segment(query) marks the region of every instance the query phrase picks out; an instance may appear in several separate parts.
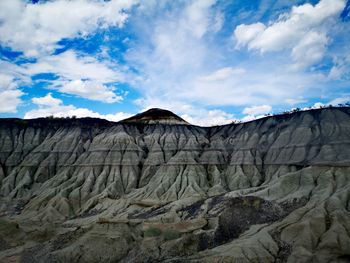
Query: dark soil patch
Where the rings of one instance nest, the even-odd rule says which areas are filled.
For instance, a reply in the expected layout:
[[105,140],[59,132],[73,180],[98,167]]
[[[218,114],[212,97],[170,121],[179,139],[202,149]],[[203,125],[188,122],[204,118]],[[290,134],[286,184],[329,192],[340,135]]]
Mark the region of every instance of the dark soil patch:
[[281,234],[280,231],[275,231],[270,233],[271,235],[271,236],[277,244],[279,249],[276,257],[275,258],[275,263],[280,263],[287,262],[288,258],[290,255],[292,250],[292,246],[285,242],[281,240],[280,235]]
[[211,202],[209,207],[212,208],[207,212],[212,216],[218,216],[218,226],[213,233],[204,233],[199,236],[199,250],[215,247],[236,238],[241,234],[250,228],[250,226],[257,224],[271,223],[279,220],[287,216],[290,212],[304,204],[305,200],[297,200],[281,205],[275,202],[268,201],[258,197],[250,196],[232,198],[221,196],[222,197],[217,197]]
[[146,219],[157,216],[163,214],[168,213],[166,212],[170,211],[170,207],[162,207],[158,208],[153,208],[147,211],[139,212],[137,212],[133,214],[129,214],[128,218],[131,219]]
[[178,212],[182,212],[183,216],[183,219],[188,220],[188,219],[192,219],[196,218],[199,214],[201,210],[201,206],[203,205],[204,201],[205,200],[200,200],[186,207],[179,210],[178,211]]
[[69,245],[75,241],[83,235],[83,234],[87,231],[81,228],[76,229],[76,230],[59,235],[52,241],[51,246],[51,247],[53,251],[61,249]]

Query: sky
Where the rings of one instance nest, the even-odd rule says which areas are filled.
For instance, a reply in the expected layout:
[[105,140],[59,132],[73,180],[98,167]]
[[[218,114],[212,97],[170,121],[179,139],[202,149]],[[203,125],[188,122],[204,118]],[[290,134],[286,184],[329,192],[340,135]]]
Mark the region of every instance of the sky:
[[224,124],[237,120],[248,121],[270,113],[278,113],[290,109],[342,104],[350,101],[350,0],[222,0],[109,0],[54,0],[50,1],[0,0],[0,117],[35,118],[48,116],[65,117],[70,116],[104,118],[115,122],[153,107],[169,109],[193,124],[204,126]]

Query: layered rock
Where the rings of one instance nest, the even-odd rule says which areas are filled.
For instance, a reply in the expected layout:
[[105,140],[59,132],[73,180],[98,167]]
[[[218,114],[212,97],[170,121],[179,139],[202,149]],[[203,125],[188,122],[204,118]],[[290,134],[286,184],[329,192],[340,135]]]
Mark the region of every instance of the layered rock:
[[123,120],[122,122],[124,123],[153,124],[166,124],[171,125],[175,124],[184,125],[188,125],[190,124],[183,119],[172,112],[170,111],[157,108],[151,108],[151,109],[131,117]]
[[[18,235],[24,235],[26,241],[19,252],[20,243],[1,252],[0,257],[18,256],[29,260],[26,254],[33,248],[25,246],[34,240],[26,231],[38,225],[42,227],[54,223],[59,224],[51,230],[56,233],[44,240],[35,240],[35,249],[48,256],[44,261],[66,261],[97,262],[96,255],[101,255],[101,261],[110,262],[121,260],[126,262],[165,261],[219,262],[223,260],[245,262],[256,261],[305,262],[313,261],[347,260],[350,249],[350,215],[349,211],[350,181],[350,108],[331,108],[270,117],[246,123],[204,128],[190,125],[172,113],[156,110],[133,117],[119,123],[114,123],[93,119],[59,120],[55,119],[19,120],[9,119],[0,121],[0,180],[1,210],[7,220],[12,218],[19,224]],[[52,242],[60,243],[60,230],[73,237],[54,248]],[[105,238],[113,240],[111,249],[103,246]],[[115,253],[112,247],[121,245],[126,249]],[[105,247],[95,255],[94,245]],[[4,244],[15,242],[2,237]],[[95,256],[90,258],[86,253],[90,249]],[[150,225],[156,230],[146,232]],[[197,227],[193,227],[193,222],[200,222]]]

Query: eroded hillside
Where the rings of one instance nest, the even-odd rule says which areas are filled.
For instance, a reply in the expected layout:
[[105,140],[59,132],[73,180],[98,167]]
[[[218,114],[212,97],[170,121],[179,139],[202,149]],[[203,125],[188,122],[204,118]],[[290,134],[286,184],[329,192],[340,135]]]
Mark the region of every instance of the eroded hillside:
[[0,223],[0,261],[43,262],[266,262],[349,262],[350,255],[350,108],[333,108],[302,112],[286,115],[270,117],[246,123],[206,128],[189,125],[173,116],[167,124],[157,123],[142,115],[146,122],[129,121],[116,123],[93,119],[60,120],[54,119],[23,120],[7,119],[0,120],[0,209],[2,216]]

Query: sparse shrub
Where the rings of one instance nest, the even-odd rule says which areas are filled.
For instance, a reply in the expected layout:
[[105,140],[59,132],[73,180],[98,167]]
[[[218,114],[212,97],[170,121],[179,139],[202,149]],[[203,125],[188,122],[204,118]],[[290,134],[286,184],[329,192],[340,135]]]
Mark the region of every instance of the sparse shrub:
[[230,124],[239,124],[243,122],[240,120],[234,120],[230,122],[232,123]]
[[259,209],[261,204],[261,200],[259,199],[257,199],[253,201],[253,206],[255,209]]
[[243,199],[243,201],[242,205],[245,206],[250,206],[250,203],[248,199]]
[[144,232],[144,237],[154,237],[159,236],[163,233],[162,232],[159,228],[154,227],[151,227],[147,228]]
[[167,229],[163,231],[163,236],[166,241],[171,240],[177,239],[177,238],[181,237],[181,233],[177,230],[171,229]]
[[261,200],[259,199],[250,200],[248,199],[243,199],[242,206],[247,207],[254,207],[255,209],[259,209],[261,205]]

